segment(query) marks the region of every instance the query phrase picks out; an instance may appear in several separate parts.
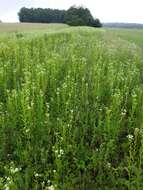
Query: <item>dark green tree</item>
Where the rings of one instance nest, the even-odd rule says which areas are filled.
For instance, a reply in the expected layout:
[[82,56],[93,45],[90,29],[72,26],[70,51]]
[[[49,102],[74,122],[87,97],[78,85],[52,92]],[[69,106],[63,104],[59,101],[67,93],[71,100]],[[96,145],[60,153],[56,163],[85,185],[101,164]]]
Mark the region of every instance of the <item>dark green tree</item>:
[[77,7],[73,6],[72,7],[67,10],[68,11],[63,10],[53,9],[47,8],[49,9],[35,8],[24,8],[26,7],[21,8],[18,14],[20,22],[24,22],[43,23],[64,23],[68,24],[72,26],[87,26],[100,27],[102,26],[99,19],[94,19],[89,10],[89,9],[81,7]]
[[91,26],[96,27],[102,27],[102,24],[99,19],[94,19],[91,24]]
[[91,22],[92,24],[93,18],[90,12],[87,8],[79,7],[72,6],[72,7],[67,10],[65,18],[65,22],[70,25],[75,26],[79,26],[77,25],[83,26],[90,25]]
[[27,8],[23,7],[24,8],[21,8],[18,14],[20,22],[29,22],[46,23],[64,23],[65,17],[65,12],[66,12],[65,10],[51,9],[33,8],[29,8],[31,9]]

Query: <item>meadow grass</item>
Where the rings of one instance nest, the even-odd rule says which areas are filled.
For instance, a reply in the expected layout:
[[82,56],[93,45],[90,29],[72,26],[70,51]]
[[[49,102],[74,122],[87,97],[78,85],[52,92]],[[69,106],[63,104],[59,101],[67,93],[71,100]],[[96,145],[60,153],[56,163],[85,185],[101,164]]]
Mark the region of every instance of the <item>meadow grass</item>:
[[[134,41],[129,41],[127,33],[122,30],[114,30],[95,29],[87,27],[68,27],[60,30],[53,30],[53,33],[44,30],[35,35],[34,31],[25,33],[21,32],[8,34],[0,37],[0,189],[5,190],[112,190],[143,190],[143,63],[142,48],[135,37],[129,37]],[[128,31],[130,36],[137,36],[138,30],[133,35],[132,31]]]
[[33,31],[31,32],[37,31],[35,32],[39,31],[43,31],[46,30],[44,31],[53,30],[51,31],[56,30],[60,30],[58,29],[69,27],[65,24],[56,24],[58,23],[52,24],[32,23],[0,23],[0,33],[5,32],[29,32]]

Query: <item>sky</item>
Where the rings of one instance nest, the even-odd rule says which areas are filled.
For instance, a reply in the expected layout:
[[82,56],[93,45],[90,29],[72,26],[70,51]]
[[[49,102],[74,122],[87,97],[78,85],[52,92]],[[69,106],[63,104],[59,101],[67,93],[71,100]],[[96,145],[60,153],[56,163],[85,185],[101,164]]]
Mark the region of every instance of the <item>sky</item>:
[[139,23],[143,23],[143,0],[0,0],[0,19],[4,22],[18,22],[18,18],[17,13],[20,9],[22,7],[26,7],[30,8],[31,7],[38,8],[36,7],[49,8],[68,9],[69,7],[73,5],[78,5],[76,6],[82,5],[85,7],[89,8],[92,14],[95,18],[99,18],[102,22],[120,22]]

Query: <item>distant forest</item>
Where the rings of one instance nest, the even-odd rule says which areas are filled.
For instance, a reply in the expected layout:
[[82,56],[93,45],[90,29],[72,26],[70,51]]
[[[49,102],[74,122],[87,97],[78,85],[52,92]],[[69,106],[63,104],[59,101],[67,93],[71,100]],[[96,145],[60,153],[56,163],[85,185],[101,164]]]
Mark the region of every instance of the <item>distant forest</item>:
[[125,28],[134,29],[132,28],[137,29],[143,29],[143,24],[131,23],[103,23],[103,27],[116,28]]
[[65,10],[52,9],[48,8],[44,9],[40,8],[24,8],[26,7],[21,8],[18,14],[19,18],[19,21],[22,22],[41,23],[64,23],[73,26],[88,26],[97,27],[101,27],[102,25],[99,19],[94,19],[89,9],[83,7],[79,7],[71,6],[67,11]]

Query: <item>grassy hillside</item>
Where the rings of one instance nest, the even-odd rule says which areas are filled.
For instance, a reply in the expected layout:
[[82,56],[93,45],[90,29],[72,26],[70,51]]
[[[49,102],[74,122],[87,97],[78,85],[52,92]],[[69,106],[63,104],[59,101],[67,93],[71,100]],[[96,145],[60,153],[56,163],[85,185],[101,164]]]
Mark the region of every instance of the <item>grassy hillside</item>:
[[41,31],[45,30],[43,31],[52,30],[56,30],[67,27],[67,25],[63,24],[48,24],[32,23],[0,23],[0,32],[24,32],[37,31]]
[[4,35],[0,33],[0,138],[0,189],[5,190],[105,190],[143,190],[143,92],[143,51],[141,42],[143,31],[93,29],[88,27],[67,27],[60,30],[56,29],[52,25],[47,29],[41,30],[41,32],[36,31],[11,33]]

